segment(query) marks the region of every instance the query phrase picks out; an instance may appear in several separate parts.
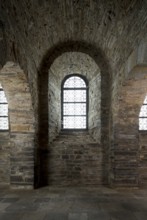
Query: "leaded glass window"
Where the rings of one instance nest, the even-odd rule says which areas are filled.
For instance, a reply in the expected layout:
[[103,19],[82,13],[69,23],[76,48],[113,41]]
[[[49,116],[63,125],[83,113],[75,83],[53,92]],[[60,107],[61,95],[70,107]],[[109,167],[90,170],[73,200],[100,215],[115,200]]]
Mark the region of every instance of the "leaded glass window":
[[88,106],[87,93],[88,92],[87,88],[88,88],[86,79],[77,74],[73,75],[71,75],[67,77],[63,80],[62,87],[62,129],[87,129],[87,110]]
[[146,96],[143,104],[140,111],[139,118],[139,130],[147,130],[147,96]]
[[0,83],[0,130],[7,130],[9,129],[8,120],[8,105],[6,97],[2,87]]

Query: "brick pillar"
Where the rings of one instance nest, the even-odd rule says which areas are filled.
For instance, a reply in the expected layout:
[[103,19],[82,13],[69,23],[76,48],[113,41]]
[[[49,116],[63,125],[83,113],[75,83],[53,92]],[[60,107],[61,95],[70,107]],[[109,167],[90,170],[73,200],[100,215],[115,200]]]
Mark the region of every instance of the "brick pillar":
[[19,66],[11,62],[8,62],[1,71],[0,78],[4,87],[6,95],[8,102],[10,125],[10,138],[11,142],[10,153],[10,186],[18,188],[32,188],[34,184],[34,131],[35,133],[34,126],[34,112],[33,112],[31,96],[28,83],[26,77],[24,73]]

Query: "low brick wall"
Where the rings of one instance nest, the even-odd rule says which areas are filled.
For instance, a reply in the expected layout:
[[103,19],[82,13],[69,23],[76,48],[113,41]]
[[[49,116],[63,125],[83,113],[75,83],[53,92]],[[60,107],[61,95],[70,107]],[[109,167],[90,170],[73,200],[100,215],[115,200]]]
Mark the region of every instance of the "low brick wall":
[[103,154],[102,147],[92,139],[88,133],[75,133],[68,134],[63,132],[59,136],[54,142],[50,143],[48,150],[40,152],[42,155],[42,170],[41,174],[42,186],[44,181],[46,181],[46,184],[60,186],[90,186],[94,185],[97,186],[103,184],[103,174],[104,176],[103,167]]

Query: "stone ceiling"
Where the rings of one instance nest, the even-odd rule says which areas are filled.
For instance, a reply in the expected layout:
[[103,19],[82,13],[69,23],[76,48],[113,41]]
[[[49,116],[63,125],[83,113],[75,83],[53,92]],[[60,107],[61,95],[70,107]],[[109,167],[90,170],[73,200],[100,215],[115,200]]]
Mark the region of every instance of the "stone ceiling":
[[[75,41],[91,43],[104,51],[112,67],[116,65],[119,67],[132,51],[136,44],[145,34],[147,26],[147,1],[139,0],[123,0],[125,1],[101,0],[98,1],[94,0],[86,0],[82,1],[76,0],[61,0],[63,1],[55,0],[32,0],[34,1],[26,0],[21,1],[15,0],[1,0],[1,21],[4,25],[9,43],[16,59],[21,54],[25,57],[29,56],[34,61],[36,66],[38,67],[43,57],[49,49],[60,42]],[[9,49],[9,56],[12,52]]]
[[89,55],[83,53],[77,52],[66,52],[57,58],[51,66],[50,70],[49,71],[49,76],[53,73],[55,74],[58,80],[59,84],[59,88],[61,87],[61,83],[65,76],[69,74],[74,74],[76,73],[84,75],[88,80],[89,81],[98,74],[100,75],[100,70],[99,68],[94,61]]

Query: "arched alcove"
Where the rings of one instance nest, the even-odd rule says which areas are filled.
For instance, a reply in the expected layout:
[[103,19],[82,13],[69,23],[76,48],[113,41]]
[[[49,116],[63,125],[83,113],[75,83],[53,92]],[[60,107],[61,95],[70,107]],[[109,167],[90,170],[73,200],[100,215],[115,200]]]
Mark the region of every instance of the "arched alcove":
[[49,111],[49,125],[49,142],[51,142],[57,136],[58,136],[61,130],[61,85],[64,78],[72,74],[80,74],[81,76],[85,76],[88,81],[89,96],[88,99],[89,100],[88,107],[88,128],[89,132],[94,139],[99,143],[101,142],[101,78],[100,69],[92,58],[88,55],[84,53],[78,52],[66,52],[57,58],[51,66],[49,70],[49,107],[48,105]]
[[[49,180],[47,176],[47,172],[46,172],[49,160],[49,154],[51,153],[49,149],[49,125],[48,127],[49,119],[49,110],[50,106],[48,106],[48,86],[50,82],[50,77],[52,77],[55,72],[59,75],[53,78],[58,81],[60,77],[63,79],[63,73],[64,76],[68,73],[67,69],[72,69],[73,72],[74,66],[69,57],[69,54],[75,53],[77,55],[84,53],[88,57],[95,62],[96,69],[101,72],[101,84],[97,86],[96,77],[94,80],[94,75],[96,71],[92,71],[87,74],[92,81],[93,78],[93,83],[95,83],[95,87],[99,87],[101,94],[101,112],[100,110],[101,118],[101,123],[100,130],[101,130],[99,137],[99,141],[101,138],[101,144],[103,151],[102,160],[106,160],[101,163],[102,168],[101,179],[101,184],[107,184],[109,177],[108,172],[110,164],[109,163],[109,156],[108,154],[110,145],[109,144],[110,121],[109,119],[111,106],[110,105],[110,101],[111,97],[110,92],[110,83],[111,85],[110,76],[110,68],[107,60],[101,50],[96,48],[95,46],[89,45],[85,43],[75,42],[69,42],[60,44],[48,51],[41,64],[39,72],[39,109],[38,113],[39,117],[39,137],[38,142],[39,146],[38,161],[38,169],[40,169],[40,173],[38,177],[40,182],[39,185],[45,185],[50,184]],[[67,68],[66,71],[64,70],[61,75],[58,71],[54,71],[52,67],[58,68],[57,66],[55,67],[56,59],[60,63],[62,59],[59,58],[63,56],[67,57],[65,58],[64,64],[70,60],[69,66],[61,65],[61,70],[64,66]],[[83,62],[78,61],[78,56],[76,59],[78,65],[84,66]],[[85,74],[83,70],[81,74]],[[44,161],[48,161],[47,163],[43,163]],[[50,166],[54,166],[50,162]],[[95,134],[96,139],[98,134]],[[98,100],[94,101],[97,103]],[[50,74],[47,72],[50,71]]]

